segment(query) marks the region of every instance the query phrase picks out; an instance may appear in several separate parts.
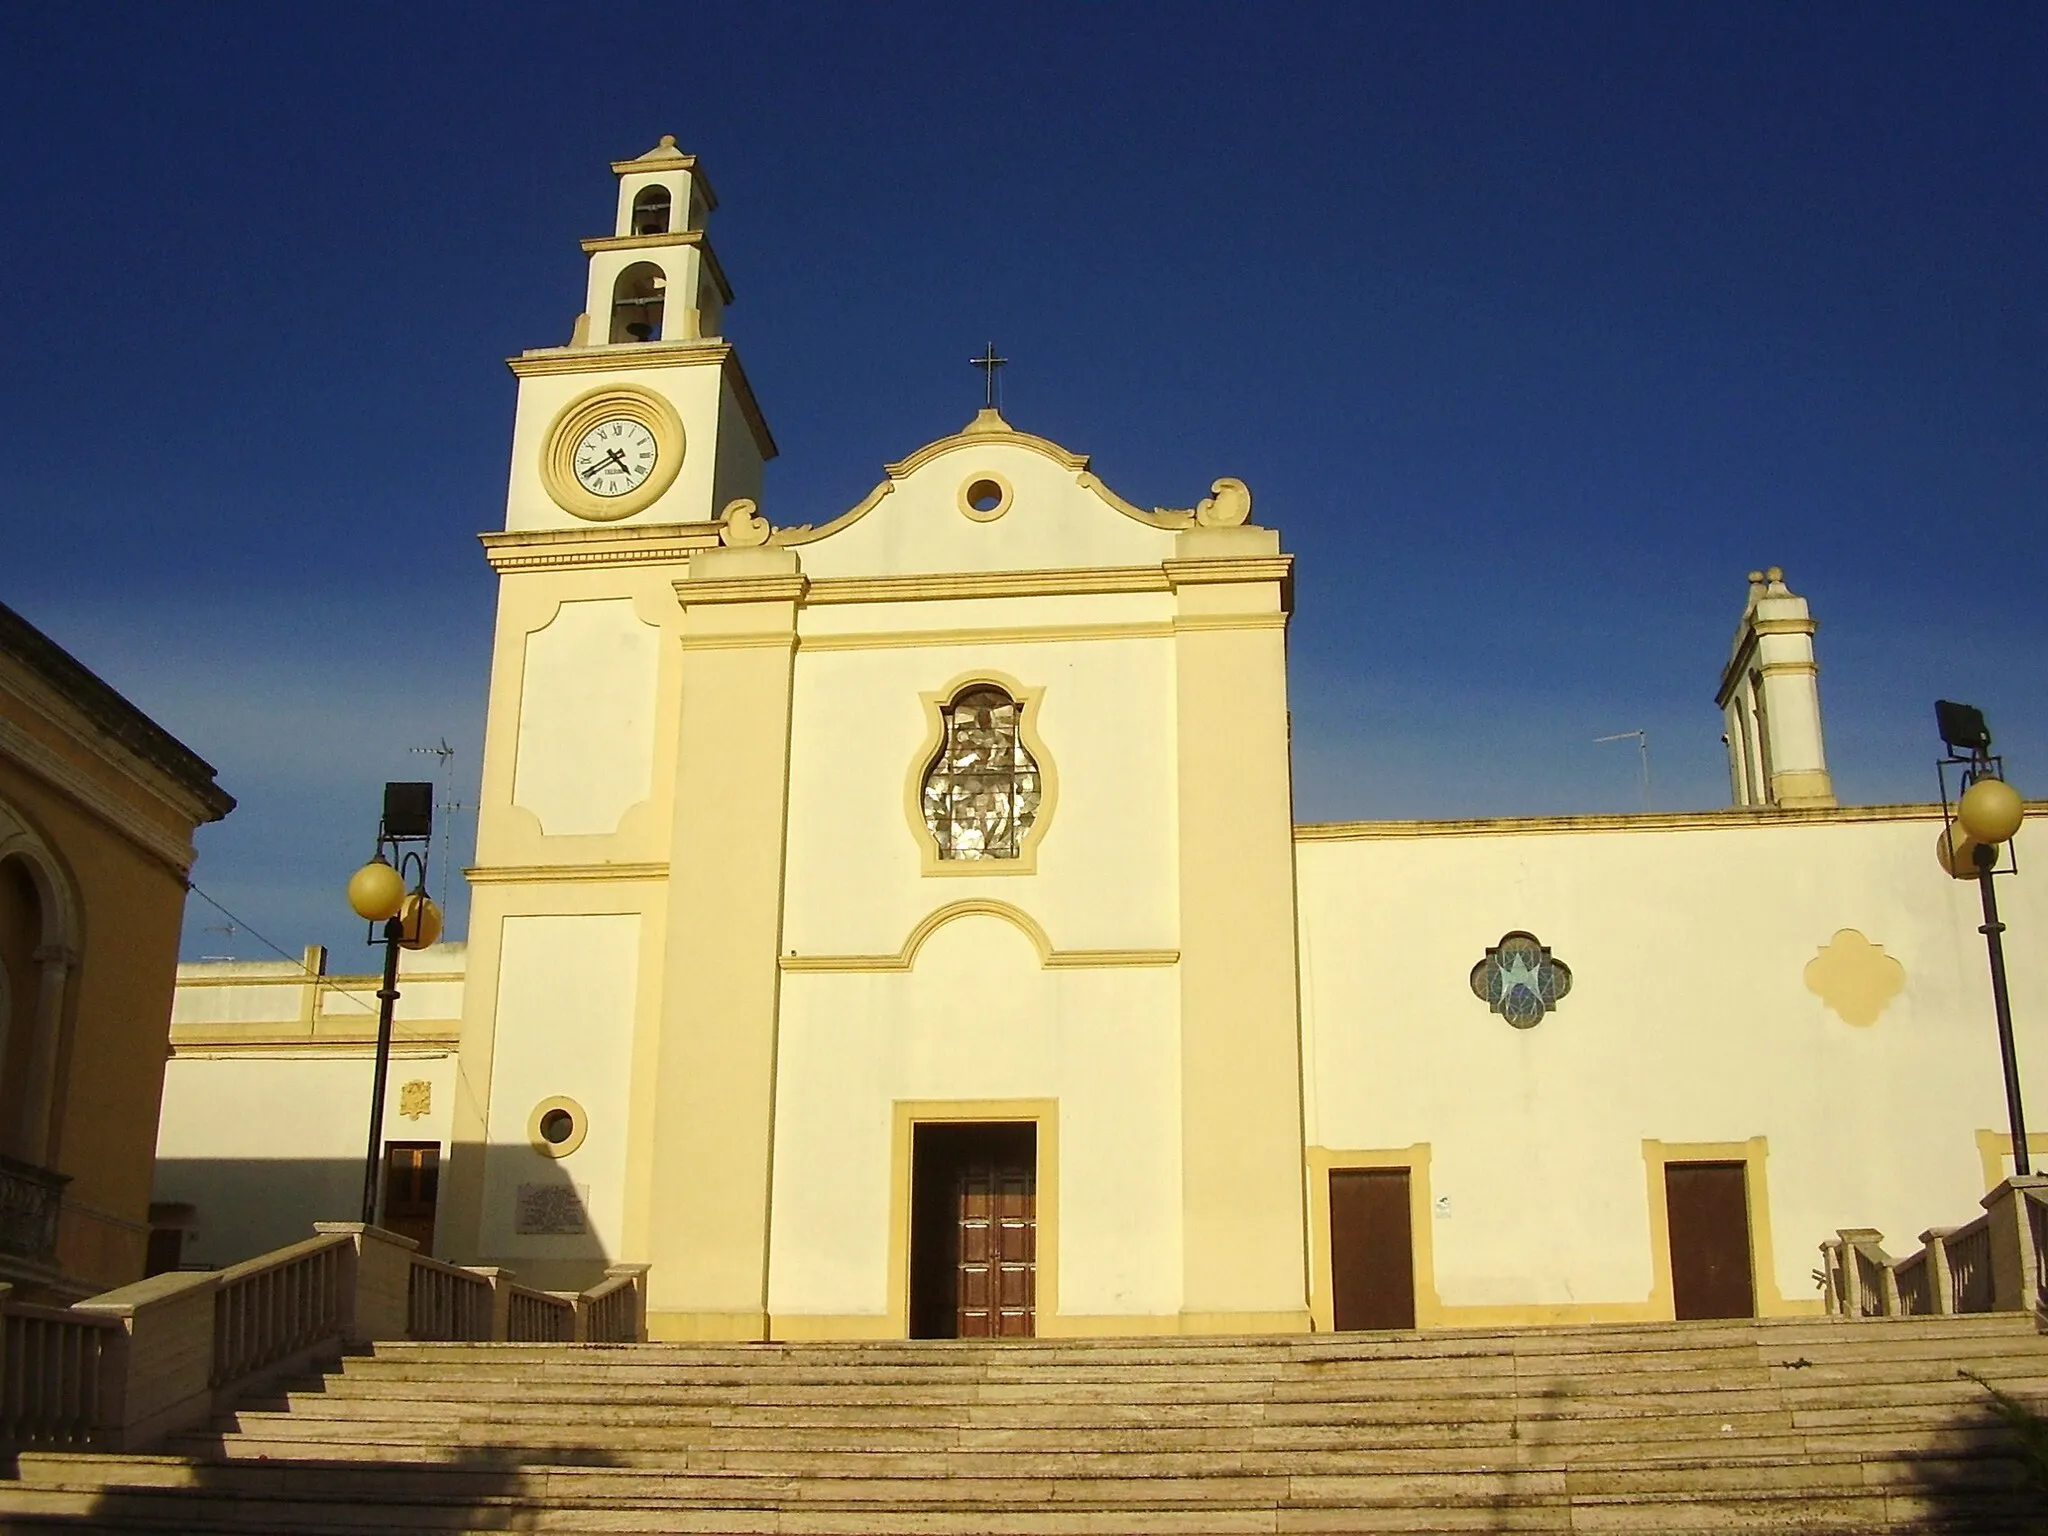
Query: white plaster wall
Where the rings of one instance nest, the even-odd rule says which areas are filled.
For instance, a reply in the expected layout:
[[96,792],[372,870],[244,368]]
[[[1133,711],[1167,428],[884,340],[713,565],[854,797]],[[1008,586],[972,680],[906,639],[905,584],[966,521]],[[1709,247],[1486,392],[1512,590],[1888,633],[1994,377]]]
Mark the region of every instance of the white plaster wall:
[[[512,916],[503,921],[484,1180],[483,1249],[492,1258],[592,1259],[621,1253],[632,1023],[638,983],[639,914],[617,913],[581,916]],[[515,1218],[519,1184],[567,1182],[588,1190],[589,1236],[517,1236]],[[525,1129],[534,1106],[557,1094],[575,1099],[589,1116],[587,1137],[576,1151],[558,1160],[533,1151]]]
[[1168,1315],[1180,1310],[1180,1212],[1178,991],[1172,967],[1045,971],[1030,940],[999,917],[968,917],[943,927],[929,939],[910,974],[791,974],[784,979],[778,1071],[770,1304],[776,1314],[882,1315],[888,1311],[893,1106],[897,1100],[1053,1098],[1059,1102],[1059,1310],[1070,1315]]
[[[795,682],[784,944],[798,954],[894,953],[921,919],[942,905],[974,896],[1008,901],[1030,912],[1060,948],[1172,948],[1178,940],[1173,646],[1170,639],[996,643],[799,653]],[[1058,794],[1032,875],[922,875],[922,823],[914,833],[905,805],[906,784],[930,741],[931,724],[920,694],[941,690],[965,672],[990,668],[1044,692],[1035,727],[1057,776]]]
[[[198,1228],[187,1236],[184,1259],[190,1264],[221,1266],[310,1237],[314,1220],[359,1220],[373,1065],[370,1056],[279,1052],[265,1055],[179,1056],[166,1064],[152,1201],[189,1203],[196,1207]],[[401,1041],[392,1054],[383,1121],[385,1141],[439,1141],[446,1156],[458,1074],[453,1052],[410,1050]],[[422,1078],[430,1084],[431,1111],[417,1120],[401,1116],[403,1085]]]
[[650,796],[660,630],[640,621],[630,597],[561,603],[550,624],[526,637],[512,797],[514,803],[533,812],[548,835],[613,834],[626,810]]
[[[1081,567],[1157,564],[1172,554],[1174,534],[1124,516],[1078,482],[1078,474],[1035,450],[995,442],[969,443],[939,455],[900,481],[882,501],[860,519],[826,539],[799,547],[805,572],[814,577],[939,572],[1018,571]],[[960,488],[990,472],[1009,482],[1013,494],[1009,510],[992,522],[976,522],[959,511]],[[770,521],[782,521],[771,507]]]
[[[611,369],[600,372],[534,375],[521,380],[514,425],[506,526],[509,531],[598,527],[563,510],[548,496],[540,475],[541,454],[553,421],[570,402],[595,388],[631,384],[665,396],[675,408],[685,429],[685,455],[675,482],[650,507],[622,521],[621,525],[710,521],[720,510],[714,503],[721,453],[717,438],[721,429],[746,439],[745,446],[726,451],[757,455],[746,420],[735,413],[721,417],[720,404],[724,395],[723,368],[709,361],[682,365]],[[604,312],[592,315],[592,327],[608,325],[608,301]],[[612,361],[619,348],[590,349]]]
[[[2003,1097],[1975,889],[1942,878],[1931,856],[1938,819],[1693,830],[1421,837],[1298,845],[1309,1143],[1367,1151],[1430,1142],[1432,1195],[1449,1199],[1448,1217],[1431,1222],[1439,1293],[1446,1305],[1643,1301],[1652,1282],[1643,1140],[1726,1142],[1766,1135],[1777,1287],[1787,1299],[1814,1299],[1815,1244],[1839,1226],[1875,1225],[1903,1252],[1922,1228],[1971,1219],[1983,1187],[1974,1132],[2005,1127]],[[1571,995],[1535,1029],[1517,1032],[1470,994],[1470,968],[1510,929],[1534,931],[1574,972]],[[1907,985],[1872,1027],[1848,1025],[1805,986],[1804,967],[1840,928],[1855,928],[1905,965]],[[2048,980],[2039,946],[2022,939],[2009,948],[2023,1069],[2034,1101],[2048,1104]],[[2015,936],[2048,931],[2044,883],[2025,874],[2000,886]],[[2032,829],[2020,838],[2023,870],[2048,853]]]

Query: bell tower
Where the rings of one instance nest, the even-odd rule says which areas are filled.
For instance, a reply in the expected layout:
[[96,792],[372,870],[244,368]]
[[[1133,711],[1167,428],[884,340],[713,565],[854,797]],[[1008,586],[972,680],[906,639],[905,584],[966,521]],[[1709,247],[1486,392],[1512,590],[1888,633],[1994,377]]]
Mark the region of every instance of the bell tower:
[[565,346],[531,349],[510,360],[519,388],[506,521],[507,531],[714,522],[731,500],[759,498],[762,466],[777,450],[733,349],[723,339],[724,314],[733,294],[711,246],[706,225],[717,201],[697,161],[667,136],[638,158],[612,163],[618,182],[613,233],[580,242],[588,264],[585,305]]

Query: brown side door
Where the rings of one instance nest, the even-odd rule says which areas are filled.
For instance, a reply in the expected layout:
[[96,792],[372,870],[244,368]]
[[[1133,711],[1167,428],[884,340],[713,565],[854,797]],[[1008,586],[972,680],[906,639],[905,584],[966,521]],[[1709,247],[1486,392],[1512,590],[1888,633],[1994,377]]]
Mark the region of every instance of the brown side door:
[[415,1239],[422,1254],[432,1255],[438,1190],[439,1143],[387,1143],[382,1225],[387,1230]]
[[1741,1162],[1675,1162],[1664,1165],[1675,1317],[1681,1320],[1754,1317],[1755,1313],[1746,1165]]
[[1334,1325],[1339,1330],[1410,1329],[1416,1326],[1409,1169],[1333,1169],[1329,1186]]

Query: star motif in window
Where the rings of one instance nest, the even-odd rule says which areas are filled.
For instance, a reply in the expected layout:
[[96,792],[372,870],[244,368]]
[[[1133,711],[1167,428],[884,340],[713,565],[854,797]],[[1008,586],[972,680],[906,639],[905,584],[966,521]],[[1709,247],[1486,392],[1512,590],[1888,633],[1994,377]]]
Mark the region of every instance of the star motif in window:
[[1517,1029],[1532,1028],[1570,992],[1571,970],[1529,932],[1514,931],[1504,935],[1498,945],[1488,948],[1483,959],[1471,972],[1470,983],[1474,994]]

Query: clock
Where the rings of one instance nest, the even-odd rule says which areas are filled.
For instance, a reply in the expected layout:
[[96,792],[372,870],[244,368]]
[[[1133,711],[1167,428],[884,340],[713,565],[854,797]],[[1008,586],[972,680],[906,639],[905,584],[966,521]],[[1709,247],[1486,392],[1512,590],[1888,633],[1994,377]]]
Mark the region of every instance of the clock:
[[578,518],[600,522],[623,520],[652,506],[674,484],[685,454],[685,432],[676,411],[666,398],[638,385],[617,384],[594,389],[563,406],[547,429],[539,464],[543,487],[558,506]]
[[659,464],[659,444],[653,432],[641,421],[625,416],[608,418],[592,426],[579,437],[572,450],[571,461],[578,483],[594,495],[607,499],[623,496],[643,486]]

